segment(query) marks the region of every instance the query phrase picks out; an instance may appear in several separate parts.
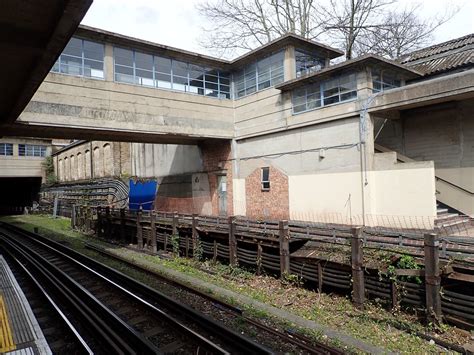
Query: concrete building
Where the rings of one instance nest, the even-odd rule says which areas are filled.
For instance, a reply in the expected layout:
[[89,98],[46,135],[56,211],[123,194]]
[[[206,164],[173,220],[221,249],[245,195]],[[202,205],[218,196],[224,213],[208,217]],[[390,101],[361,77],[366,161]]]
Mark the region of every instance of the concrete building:
[[[473,215],[473,153],[470,141],[474,92],[473,35],[426,49],[396,62],[369,55],[330,66],[330,60],[343,54],[339,50],[289,34],[232,61],[226,61],[83,26],[79,28],[37,92],[16,123],[3,126],[5,133],[94,139],[93,143],[69,148],[56,156],[57,175],[63,181],[93,177],[127,175],[158,179],[157,208],[188,212],[246,216],[254,218],[286,218],[329,222],[431,228],[437,215],[437,200],[467,215]],[[141,142],[126,145],[115,141]]]

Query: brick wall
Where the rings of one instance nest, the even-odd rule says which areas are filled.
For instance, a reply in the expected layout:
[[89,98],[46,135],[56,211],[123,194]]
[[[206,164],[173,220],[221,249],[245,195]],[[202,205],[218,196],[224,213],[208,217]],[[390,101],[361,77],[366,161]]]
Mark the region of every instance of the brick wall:
[[231,141],[214,142],[216,141],[208,141],[200,144],[203,160],[203,165],[204,171],[208,173],[209,187],[211,196],[212,212],[213,216],[219,214],[218,207],[218,194],[217,189],[218,175],[227,175],[227,215],[233,215],[233,203],[232,192],[233,194],[232,175],[231,148]]
[[270,191],[262,191],[261,180],[261,168],[254,170],[245,180],[246,202],[246,213],[248,218],[265,219],[289,219],[289,200],[288,177],[276,168],[269,166],[270,187]]

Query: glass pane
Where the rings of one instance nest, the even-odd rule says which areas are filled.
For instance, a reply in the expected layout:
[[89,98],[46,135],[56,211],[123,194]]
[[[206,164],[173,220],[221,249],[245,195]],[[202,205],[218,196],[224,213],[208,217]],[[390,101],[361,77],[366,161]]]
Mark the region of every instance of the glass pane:
[[82,66],[82,58],[78,57],[74,57],[66,55],[61,55],[61,64],[71,65]]
[[321,106],[321,101],[319,100],[314,100],[312,101],[308,100],[307,104],[307,108],[308,110],[317,108]]
[[219,78],[216,76],[206,74],[205,78],[206,82],[209,82],[218,83]]
[[230,85],[230,81],[229,77],[230,79],[229,73],[220,73],[220,82],[221,84]]
[[136,69],[135,73],[136,79],[137,84],[141,85],[150,86],[154,86],[153,73],[152,71],[143,70],[139,69]]
[[284,80],[284,76],[282,75],[276,77],[272,77],[271,84],[272,82],[272,86],[282,83]]
[[357,97],[357,91],[353,91],[349,92],[346,93],[342,94],[341,95],[341,101],[345,101],[349,100],[354,99]]
[[147,70],[152,71],[153,69],[153,56],[151,55],[138,52],[135,52],[135,64],[136,68],[138,68]]
[[[206,89],[209,89],[218,90],[218,84],[206,82],[205,85]],[[228,91],[227,89],[226,91]]]
[[115,67],[115,71],[116,73],[125,74],[133,76],[133,69],[132,67],[116,65]]
[[190,81],[189,90],[190,92],[195,93],[202,95],[204,94],[204,84],[202,81],[196,80],[192,80],[194,81]]
[[61,64],[61,73],[79,76],[83,74],[82,70],[82,66],[70,65],[65,64]]
[[65,54],[81,57],[82,57],[82,40],[77,38],[71,38],[71,39],[66,46],[63,52]]
[[267,166],[266,168],[262,168],[262,181],[269,181],[269,169]]
[[115,63],[120,65],[124,65],[128,66],[133,67],[133,54],[132,50],[125,49],[116,47],[115,49],[114,47],[114,55]]
[[171,75],[167,74],[155,73],[156,86],[160,88],[164,88],[171,89]]
[[84,76],[94,77],[99,78],[104,78],[104,75],[103,64],[104,63],[91,60],[84,60]]
[[173,76],[175,75],[183,77],[187,77],[188,73],[188,64],[180,61],[174,60],[172,62]]
[[190,64],[189,67],[189,74],[190,80],[192,79],[203,80],[204,76],[204,68],[201,67],[196,65]]
[[156,56],[154,57],[155,65],[155,69],[157,72],[166,73],[171,73],[171,59],[162,57],[158,57]]
[[183,77],[175,76],[173,74],[173,89],[176,90],[183,91],[187,91],[188,81],[187,77]]
[[59,58],[54,64],[51,70],[51,71],[55,72],[59,72]]
[[99,43],[84,40],[84,56],[85,58],[97,60],[102,61],[104,60],[104,45]]
[[206,96],[217,97],[219,96],[219,92],[216,90],[209,89],[205,89],[204,93]]
[[324,105],[328,105],[333,104],[339,102],[339,97],[337,94],[336,96],[328,97],[326,98],[325,96],[324,101]]
[[295,106],[304,105],[306,102],[306,97],[304,96],[293,96],[293,105]]
[[258,90],[262,90],[271,86],[270,80],[262,82],[261,83],[259,79]]

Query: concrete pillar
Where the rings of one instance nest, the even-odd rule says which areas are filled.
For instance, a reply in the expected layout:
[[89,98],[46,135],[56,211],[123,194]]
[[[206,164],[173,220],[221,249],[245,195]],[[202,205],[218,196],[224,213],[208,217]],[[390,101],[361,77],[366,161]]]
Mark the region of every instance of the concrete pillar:
[[113,49],[113,45],[111,44],[105,44],[104,66],[104,79],[107,81],[114,81],[114,68]]
[[295,52],[295,48],[292,46],[287,46],[285,50],[284,61],[284,79],[285,81],[290,80],[296,78],[296,69]]

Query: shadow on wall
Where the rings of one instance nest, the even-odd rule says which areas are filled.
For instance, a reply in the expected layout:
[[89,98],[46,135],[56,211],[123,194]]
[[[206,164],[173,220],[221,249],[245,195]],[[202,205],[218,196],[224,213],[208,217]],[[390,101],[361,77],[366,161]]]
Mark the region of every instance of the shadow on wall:
[[207,173],[196,173],[192,174],[185,174],[169,176],[157,179],[158,183],[155,204],[155,209],[165,211],[177,211],[181,213],[195,213],[203,215],[208,215],[212,214],[211,199],[209,188],[208,176]]

